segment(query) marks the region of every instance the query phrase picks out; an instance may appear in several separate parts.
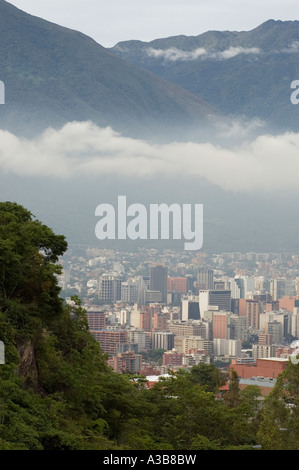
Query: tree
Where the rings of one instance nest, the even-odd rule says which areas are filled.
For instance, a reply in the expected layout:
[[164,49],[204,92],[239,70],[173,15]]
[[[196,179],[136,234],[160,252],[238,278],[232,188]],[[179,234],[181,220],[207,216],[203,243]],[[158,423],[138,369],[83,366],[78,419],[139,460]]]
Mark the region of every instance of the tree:
[[259,401],[262,397],[261,389],[256,385],[249,385],[240,392],[241,400],[242,403],[246,403],[249,407],[253,416],[255,414],[258,412],[259,406]]
[[52,230],[33,218],[32,214],[21,206],[14,203],[7,202],[0,205],[0,310],[5,313],[15,327],[22,329],[33,322],[35,317],[41,314],[45,320],[61,312],[63,303],[59,296],[60,290],[58,286],[57,275],[61,272],[61,268],[57,263],[58,259],[67,250],[67,244],[64,236],[55,235]]
[[261,420],[258,431],[258,438],[264,450],[299,450],[299,364],[293,364],[290,360],[285,370],[278,376],[277,381],[272,391],[266,399],[262,412]]
[[154,436],[160,436],[161,440],[168,441],[176,450],[211,450],[226,449],[232,446],[238,447],[252,445],[255,441],[252,428],[249,424],[247,414],[237,408],[230,408],[217,399],[215,393],[206,391],[205,386],[192,382],[190,378],[191,374],[187,371],[179,371],[167,378],[162,379],[149,391],[148,398],[153,406]]
[[192,383],[197,384],[204,386],[207,391],[213,392],[217,392],[221,386],[223,386],[226,382],[226,376],[220,370],[212,364],[207,364],[203,363],[198,365],[193,366],[190,371],[190,379]]
[[[6,349],[6,363],[0,367],[0,449],[45,449],[50,450],[113,449],[118,447],[114,441],[117,427],[113,420],[116,413],[123,413],[125,417],[131,416],[136,408],[136,390],[128,380],[118,378],[107,366],[106,357],[89,331],[85,312],[78,298],[73,298],[72,305],[67,305],[59,295],[60,291],[57,276],[61,271],[58,261],[68,246],[63,236],[55,235],[51,229],[37,221],[29,211],[14,203],[0,203],[0,335]],[[109,402],[114,387],[115,403]],[[119,428],[123,425],[120,419]]]
[[224,398],[224,403],[228,406],[232,408],[236,407],[240,404],[241,400],[240,394],[239,379],[237,373],[234,369],[230,369],[230,373],[228,381],[229,383],[229,388],[228,392],[225,393]]

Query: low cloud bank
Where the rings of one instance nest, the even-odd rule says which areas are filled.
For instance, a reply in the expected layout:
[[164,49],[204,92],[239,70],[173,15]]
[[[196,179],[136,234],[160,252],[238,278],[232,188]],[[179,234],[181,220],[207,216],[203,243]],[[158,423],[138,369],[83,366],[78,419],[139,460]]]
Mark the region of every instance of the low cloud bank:
[[160,58],[171,61],[191,61],[199,59],[213,59],[222,60],[229,59],[241,54],[260,54],[260,48],[254,48],[231,47],[226,50],[222,51],[210,51],[204,48],[198,48],[190,51],[186,51],[173,47],[166,49],[160,49],[148,48],[147,51],[148,56],[156,58]]
[[270,191],[285,190],[299,191],[298,179],[299,169],[299,133],[286,133],[278,136],[264,135],[231,149],[211,143],[175,142],[159,145],[140,140],[124,137],[110,128],[101,128],[90,122],[79,123],[75,122],[67,124],[59,130],[50,129],[34,140],[21,139],[6,131],[0,130],[0,171],[23,176],[50,177],[65,179],[76,177],[115,175],[148,179],[158,175],[187,177],[196,176],[205,178],[210,182],[226,189],[239,191],[258,190]]

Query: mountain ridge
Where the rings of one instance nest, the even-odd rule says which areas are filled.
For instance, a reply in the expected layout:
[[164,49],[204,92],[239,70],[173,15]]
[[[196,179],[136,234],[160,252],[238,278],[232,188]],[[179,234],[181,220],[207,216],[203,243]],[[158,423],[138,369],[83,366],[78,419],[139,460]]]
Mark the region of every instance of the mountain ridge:
[[273,132],[296,131],[297,111],[290,101],[290,83],[299,77],[299,21],[269,20],[250,31],[208,31],[197,36],[176,36],[158,39],[148,42],[127,41],[118,43],[110,50],[121,57],[143,67],[199,96],[225,114],[237,119],[242,116],[252,119],[261,119]]
[[61,126],[69,121],[78,121],[91,120],[101,126],[111,126],[116,130],[122,132],[147,136],[151,133],[158,132],[162,125],[169,130],[173,126],[177,128],[183,123],[197,127],[206,121],[223,119],[222,114],[214,107],[182,88],[120,58],[84,34],[55,24],[23,12],[5,1],[0,0],[0,38],[2,45],[0,52],[0,77],[6,86],[6,104],[0,120],[1,127],[19,133],[31,131],[40,132],[50,126]]

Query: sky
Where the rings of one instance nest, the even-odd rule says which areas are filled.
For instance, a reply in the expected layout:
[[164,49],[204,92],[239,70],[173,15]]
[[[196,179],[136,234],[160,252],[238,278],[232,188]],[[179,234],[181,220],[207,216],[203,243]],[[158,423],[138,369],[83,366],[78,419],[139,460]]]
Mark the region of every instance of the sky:
[[172,0],[53,0],[11,0],[8,2],[26,12],[64,26],[81,31],[94,39],[104,47],[111,47],[121,41],[136,39],[147,41],[181,34],[189,36],[197,35],[209,30],[230,30],[238,31],[251,30],[269,19],[282,20],[299,20],[298,0]]

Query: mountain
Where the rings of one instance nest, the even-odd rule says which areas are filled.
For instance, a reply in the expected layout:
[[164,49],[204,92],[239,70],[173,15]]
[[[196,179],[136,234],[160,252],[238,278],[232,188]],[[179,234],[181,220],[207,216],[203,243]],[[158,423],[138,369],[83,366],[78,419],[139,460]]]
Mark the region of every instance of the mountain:
[[158,39],[151,42],[129,41],[119,43],[111,49],[117,55],[158,75],[163,78],[183,87],[190,92],[200,97],[224,113],[235,118],[242,117],[263,120],[273,131],[298,130],[298,110],[290,101],[291,92],[290,88],[291,82],[299,78],[299,21],[278,21],[270,20],[250,31],[234,32],[226,31],[210,31],[194,37],[180,36]]
[[4,0],[0,0],[0,79],[4,82],[6,90],[6,104],[1,110],[0,127],[21,134],[29,135],[37,134],[48,126],[59,127],[69,121],[81,121],[90,120],[101,126],[112,126],[115,130],[136,136],[148,136],[164,130],[190,126],[198,126],[215,118],[222,120],[220,113],[201,99],[137,66],[126,62],[83,34],[54,24],[21,11]]
[[[229,48],[238,45],[238,36],[243,38],[242,48],[261,48],[260,36],[266,36],[262,26],[253,43],[248,33],[208,32],[196,55],[204,55],[203,47],[219,54],[220,41],[223,53],[236,55],[226,60],[217,59],[185,61],[148,58],[149,64],[158,64],[156,73],[131,62],[79,32],[68,29],[24,13],[7,2],[0,0],[0,79],[5,83],[6,93],[5,105],[0,106],[0,201],[17,201],[59,233],[64,233],[71,245],[108,246],[95,237],[95,208],[102,203],[116,203],[118,195],[126,195],[130,203],[141,203],[147,207],[152,203],[204,204],[204,251],[298,251],[299,237],[297,194],[292,183],[289,188],[276,186],[264,158],[268,148],[271,155],[273,144],[260,142],[258,146],[248,146],[249,158],[243,150],[243,140],[249,139],[247,129],[232,126],[232,132],[224,132],[232,123],[224,111],[226,102],[230,114],[248,113],[247,86],[253,97],[252,75],[256,75],[255,61],[261,61],[257,52],[237,54]],[[204,83],[203,90],[210,100],[209,104],[199,96],[185,89],[189,67],[194,67],[194,76],[188,78]],[[190,58],[189,38],[165,39],[164,50],[176,47],[180,56],[184,47]],[[265,77],[264,107],[275,109],[276,87],[268,87],[268,77]],[[182,87],[156,75],[160,70],[169,71],[169,65],[182,76]],[[61,129],[66,122],[89,120],[100,126],[109,126],[123,135],[119,136],[109,129],[103,130],[95,126],[70,124]],[[294,61],[294,73],[284,69],[286,87],[285,106],[289,104],[289,80],[296,78],[297,65]],[[291,157],[281,162],[281,168],[289,162],[291,175],[296,175],[296,164]],[[157,248],[181,247],[167,240],[157,240]],[[124,240],[123,249],[137,249],[139,241]],[[260,181],[262,177],[273,185],[274,191],[265,192]],[[244,71],[240,64],[239,72],[232,66],[240,60],[248,60],[248,68]],[[135,46],[147,56],[148,45],[134,42]],[[274,142],[278,148],[292,148],[292,142]],[[270,21],[268,47],[274,41]],[[40,135],[48,125],[58,130]],[[281,47],[291,47],[286,35]],[[279,156],[275,161],[276,180],[280,160]],[[110,242],[116,250],[120,247],[120,241]],[[16,133],[17,137],[4,133],[1,128]],[[153,46],[158,50],[163,47],[158,40]],[[287,57],[297,58],[296,52],[288,52]],[[280,42],[277,36],[273,47],[277,48]],[[231,179],[238,184],[239,191],[231,184]],[[297,49],[293,34],[292,51]],[[242,139],[241,146],[235,144],[235,139]],[[258,168],[256,179],[251,167]],[[259,73],[263,76],[264,70],[261,62]],[[208,68],[196,72],[198,65]],[[282,106],[279,112],[288,115]],[[239,181],[244,181],[244,191]],[[223,68],[226,63],[226,75]]]

